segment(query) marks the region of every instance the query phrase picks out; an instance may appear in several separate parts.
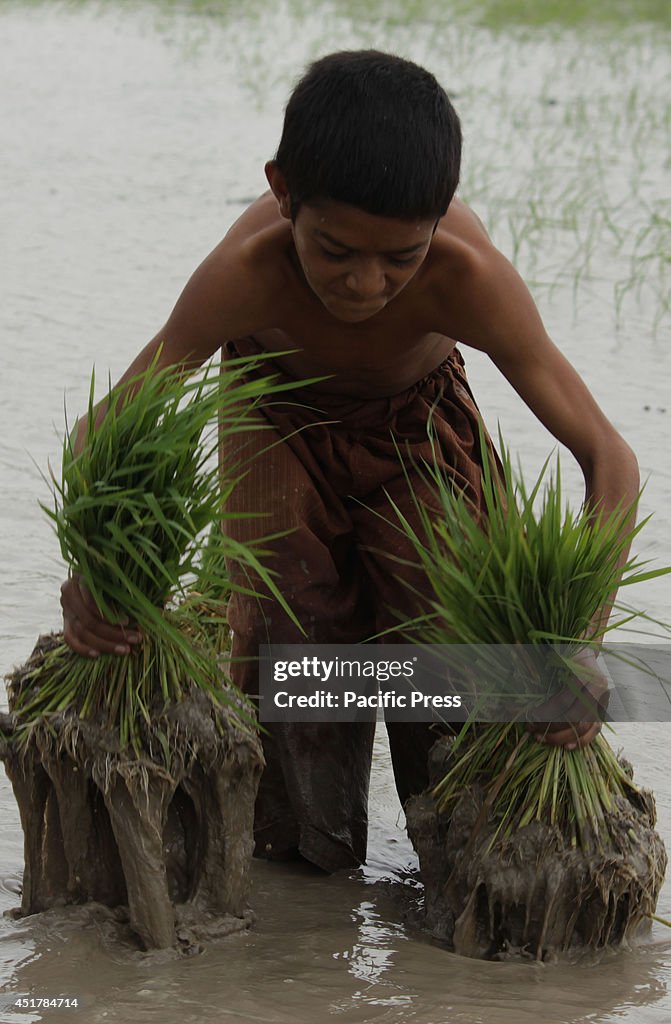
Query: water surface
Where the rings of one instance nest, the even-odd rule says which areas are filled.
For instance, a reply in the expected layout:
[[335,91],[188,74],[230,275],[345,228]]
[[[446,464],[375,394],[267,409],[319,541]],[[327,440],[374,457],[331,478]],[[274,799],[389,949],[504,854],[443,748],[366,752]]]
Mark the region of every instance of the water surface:
[[[3,672],[26,658],[38,633],[58,625],[58,588],[64,572],[57,546],[37,503],[49,493],[39,471],[57,461],[65,398],[72,415],[84,407],[91,367],[116,377],[165,320],[185,280],[250,200],[265,187],[262,169],[278,142],[283,102],[305,62],[332,49],[367,46],[391,49],[428,65],[453,94],[465,126],[466,150],[462,192],[530,283],[552,335],[583,375],[603,408],[636,450],[648,480],[642,510],[656,513],[640,545],[641,554],[668,561],[671,519],[671,363],[668,316],[670,98],[667,24],[647,6],[649,22],[592,23],[566,15],[539,29],[518,13],[493,27],[484,5],[459,18],[448,5],[435,3],[256,3],[5,3],[0,6],[0,94],[1,331],[0,420],[0,629]],[[479,1024],[668,1021],[671,1017],[671,933],[656,924],[643,947],[579,965],[480,964],[457,958],[429,943],[409,924],[421,896],[391,777],[387,748],[381,737],[375,751],[368,865],[362,872],[330,878],[260,863],[254,869],[255,929],[189,961],[146,957],[135,952],[114,924],[73,911],[18,922],[0,918],[0,1000],[19,993],[78,995],[85,1003],[79,1019],[90,1021],[315,1021],[330,1013],[347,1021]],[[491,428],[498,421],[528,473],[538,469],[553,441],[483,356],[465,351],[472,383]],[[668,725],[623,726],[617,735],[643,782],[656,790],[661,834],[671,840],[671,785],[667,773]],[[23,839],[10,786],[0,770],[0,910],[18,905]],[[671,584],[661,581],[640,586],[636,603],[671,621]],[[566,456],[564,473],[574,502],[581,500],[581,475]],[[0,1020],[48,1020],[55,1014],[1,1010]],[[671,890],[664,887],[659,912],[671,917]]]

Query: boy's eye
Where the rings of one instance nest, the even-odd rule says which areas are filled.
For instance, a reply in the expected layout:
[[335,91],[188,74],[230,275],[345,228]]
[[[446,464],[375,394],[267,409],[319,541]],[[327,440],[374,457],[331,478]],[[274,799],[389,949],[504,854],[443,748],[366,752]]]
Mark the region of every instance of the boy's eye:
[[347,259],[351,255],[347,252],[343,253],[335,253],[322,247],[321,250],[323,254],[329,259],[336,261],[342,261]]
[[[403,267],[413,264],[417,260],[418,256],[414,254],[404,258],[391,256],[387,256],[388,261],[394,266]],[[341,253],[336,253],[321,246],[321,251],[326,258],[333,261],[344,261],[351,257],[349,252]]]
[[416,261],[418,257],[414,254],[410,256],[405,258],[389,256],[388,259],[393,265],[401,267],[410,265]]

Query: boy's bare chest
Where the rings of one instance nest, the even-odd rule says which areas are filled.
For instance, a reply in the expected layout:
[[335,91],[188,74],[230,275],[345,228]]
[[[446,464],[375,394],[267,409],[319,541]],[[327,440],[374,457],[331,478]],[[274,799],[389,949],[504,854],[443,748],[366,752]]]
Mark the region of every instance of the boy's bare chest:
[[295,327],[290,331],[276,328],[255,332],[255,338],[267,350],[273,352],[294,351],[277,359],[285,371],[297,379],[330,374],[333,378],[318,385],[321,390],[360,397],[380,397],[398,393],[424,377],[445,360],[454,347],[455,341],[439,333],[398,328],[390,331],[389,326],[377,329],[353,330],[346,325],[336,325],[334,329],[328,327],[318,332]]

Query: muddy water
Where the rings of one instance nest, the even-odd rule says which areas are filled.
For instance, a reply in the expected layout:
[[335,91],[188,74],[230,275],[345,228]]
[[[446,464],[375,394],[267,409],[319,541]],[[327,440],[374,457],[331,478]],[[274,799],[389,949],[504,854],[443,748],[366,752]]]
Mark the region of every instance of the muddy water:
[[[331,49],[373,45],[403,53],[429,65],[454,94],[466,129],[465,193],[531,283],[551,332],[638,453],[649,482],[643,509],[656,512],[640,552],[668,561],[671,508],[671,358],[664,302],[668,300],[668,203],[663,183],[669,166],[668,36],[647,26],[491,31],[450,17],[443,4],[388,5],[269,3],[246,4],[10,3],[0,6],[0,101],[1,341],[0,408],[0,670],[24,660],[38,633],[58,622],[59,552],[36,502],[47,494],[37,468],[57,459],[64,395],[73,414],[84,405],[91,364],[115,377],[163,321],[188,274],[263,185],[262,167],[277,143],[282,104],[304,61]],[[585,965],[473,964],[424,942],[411,923],[421,897],[382,738],[375,749],[368,866],[355,875],[330,877],[259,863],[253,868],[257,928],[187,961],[137,955],[116,922],[76,911],[16,922],[0,917],[0,1021],[46,1021],[59,1012],[8,1008],[16,995],[79,997],[81,1021],[316,1021],[330,1014],[348,1021],[480,1024],[668,1021],[671,1017],[671,933],[656,924],[644,945]],[[485,359],[466,351],[472,382],[491,427],[498,420],[528,470],[538,468],[552,441]],[[619,728],[618,737],[642,782],[656,789],[662,836],[671,844],[671,785],[667,771],[668,726],[650,724]],[[17,905],[23,840],[12,794],[0,769],[0,911]],[[661,617],[671,620],[671,583],[643,584],[635,600]],[[580,476],[566,459],[567,486],[578,500]],[[661,895],[659,912],[671,917],[671,887]]]

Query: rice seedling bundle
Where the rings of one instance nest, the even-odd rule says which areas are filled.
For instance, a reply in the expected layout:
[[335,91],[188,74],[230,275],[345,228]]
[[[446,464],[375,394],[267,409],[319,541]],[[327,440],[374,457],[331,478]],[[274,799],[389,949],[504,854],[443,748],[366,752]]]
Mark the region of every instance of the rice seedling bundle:
[[131,925],[147,947],[176,944],[176,903],[183,926],[216,914],[219,932],[246,926],[247,865],[251,856],[254,801],[263,760],[252,705],[225,680],[218,659],[225,601],[231,589],[226,560],[241,562],[280,598],[259,546],[241,545],[221,531],[226,499],[243,467],[228,466],[222,480],[215,460],[220,436],[261,428],[253,407],[282,387],[269,378],[254,381],[244,376],[250,360],[232,360],[222,372],[209,370],[195,380],[156,364],[119,393],[110,387],[104,416],[95,411],[92,380],[86,425],[65,431],[60,479],[52,478],[53,504],[43,506],[54,526],[65,562],[83,581],[106,620],[139,630],[143,640],[131,654],[85,658],[74,653],[59,635],[41,637],[29,661],[7,678],[11,715],[3,717],[0,749],[19,804],[25,838],[24,913],[33,913],[62,902],[100,901],[110,906],[129,904]]
[[[484,516],[477,520],[466,496],[454,489],[449,478],[427,465],[422,470],[435,492],[440,515],[418,503],[419,530],[396,510],[430,581],[431,598],[425,614],[406,626],[409,637],[421,643],[472,645],[472,664],[493,674],[499,695],[506,681],[495,673],[501,645],[528,645],[519,650],[561,650],[560,671],[521,694],[520,721],[468,721],[457,734],[441,738],[431,756],[432,789],[406,806],[409,830],[418,849],[426,891],[427,923],[433,932],[463,954],[484,957],[522,955],[540,958],[577,946],[601,946],[625,940],[653,915],[666,864],[666,852],[654,829],[655,813],[653,796],[634,784],[631,767],[616,756],[603,733],[581,750],[542,745],[527,729],[523,711],[546,699],[582,669],[574,659],[582,648],[596,647],[607,631],[644,614],[628,609],[608,625],[594,621],[615,590],[666,573],[669,569],[649,569],[623,552],[645,524],[632,525],[632,513],[620,509],[607,516],[584,509],[574,514],[563,500],[558,462],[553,476],[545,465],[531,489],[514,473],[502,440],[502,469],[499,475],[486,458],[483,473]],[[520,684],[517,678],[508,695],[508,702]]]

